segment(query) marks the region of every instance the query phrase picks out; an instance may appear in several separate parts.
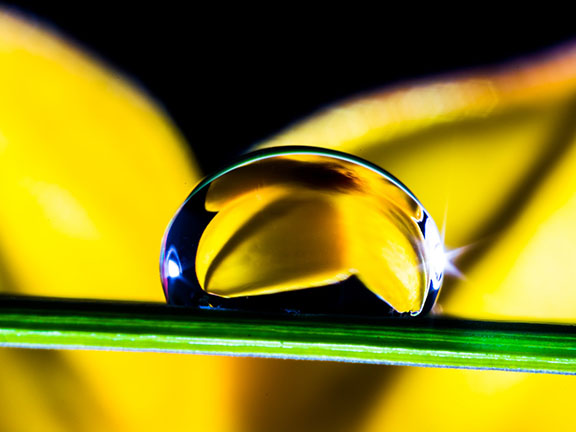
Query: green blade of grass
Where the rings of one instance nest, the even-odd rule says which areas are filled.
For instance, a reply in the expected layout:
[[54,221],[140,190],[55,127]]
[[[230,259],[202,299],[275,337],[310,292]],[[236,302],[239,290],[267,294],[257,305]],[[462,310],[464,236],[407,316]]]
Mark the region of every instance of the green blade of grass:
[[423,318],[389,318],[375,319],[297,316],[270,316],[218,310],[194,310],[149,303],[111,302],[4,297],[0,299],[0,346],[34,348],[126,350],[214,354],[376,363],[386,364],[508,370],[576,374],[576,327],[563,325],[470,321],[435,317]]

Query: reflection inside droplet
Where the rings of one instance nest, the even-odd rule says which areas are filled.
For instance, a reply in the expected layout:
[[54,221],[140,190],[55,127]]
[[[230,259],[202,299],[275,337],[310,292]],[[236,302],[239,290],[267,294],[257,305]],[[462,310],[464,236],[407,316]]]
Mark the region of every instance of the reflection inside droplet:
[[417,315],[431,308],[441,286],[445,263],[444,249],[436,225],[412,193],[389,173],[363,160],[338,152],[308,147],[285,147],[252,153],[242,161],[204,180],[196,187],[172,220],[163,240],[160,266],[165,295],[169,303],[204,308],[224,308],[273,312],[284,312],[382,315],[393,311]]

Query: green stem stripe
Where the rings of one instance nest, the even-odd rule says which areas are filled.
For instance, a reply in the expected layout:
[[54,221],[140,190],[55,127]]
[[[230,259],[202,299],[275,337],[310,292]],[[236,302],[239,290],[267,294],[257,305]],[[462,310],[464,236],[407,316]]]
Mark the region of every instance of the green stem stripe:
[[443,318],[392,318],[370,319],[317,316],[273,316],[214,310],[191,310],[150,303],[108,302],[6,297],[0,297],[0,346],[31,348],[124,350],[213,354],[376,363],[385,364],[508,370],[576,374],[576,326],[499,322],[468,321]]

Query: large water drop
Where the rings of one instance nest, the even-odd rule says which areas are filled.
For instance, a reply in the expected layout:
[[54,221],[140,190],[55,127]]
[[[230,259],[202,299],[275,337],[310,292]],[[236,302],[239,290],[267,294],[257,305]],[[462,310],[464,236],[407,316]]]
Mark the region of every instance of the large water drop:
[[161,254],[161,276],[166,298],[170,304],[207,308],[223,308],[270,312],[295,312],[305,314],[339,314],[380,315],[395,312],[417,315],[428,311],[434,303],[442,283],[444,268],[444,249],[436,225],[421,204],[403,184],[384,170],[363,160],[343,153],[310,147],[283,147],[248,154],[244,160],[200,182],[174,216],[164,237]]

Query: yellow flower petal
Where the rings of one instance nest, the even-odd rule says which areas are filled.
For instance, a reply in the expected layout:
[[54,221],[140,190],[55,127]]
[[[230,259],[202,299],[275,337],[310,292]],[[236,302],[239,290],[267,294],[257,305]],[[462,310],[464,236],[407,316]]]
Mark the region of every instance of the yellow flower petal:
[[159,244],[165,226],[196,178],[195,169],[181,137],[163,113],[138,90],[117,74],[108,71],[66,42],[6,13],[0,12],[0,221],[0,255],[4,260],[4,290],[72,297],[90,297],[161,300],[162,296],[158,286],[157,267]]
[[[199,175],[180,135],[160,108],[129,82],[54,34],[0,10],[0,217],[0,291],[34,295],[164,301],[158,271],[158,258],[163,230]],[[220,430],[230,427],[231,418],[219,415],[220,408],[229,406],[232,359],[140,353],[68,352],[3,349],[0,354],[0,431],[71,431]],[[188,413],[180,418],[174,412]]]
[[[452,246],[469,246],[469,253],[483,252],[466,261],[463,280],[451,280],[439,300],[441,307],[452,316],[481,318],[573,322],[576,318],[576,296],[573,267],[576,211],[574,112],[576,88],[576,47],[572,45],[556,52],[504,68],[400,86],[364,96],[323,111],[262,145],[311,145],[351,152],[374,162],[391,171],[410,187],[438,222],[446,217],[446,242]],[[344,370],[337,365],[306,365],[289,367],[261,362],[253,373],[246,367],[246,382],[264,375],[268,388],[287,387],[284,376],[289,369],[293,382],[332,372],[330,383],[363,383],[366,390],[351,398],[327,384],[315,396],[326,407],[337,406],[342,430],[385,431],[410,427],[435,431],[460,431],[464,426],[473,431],[545,430],[564,427],[572,422],[570,410],[573,378],[504,372],[388,368],[360,366]],[[276,409],[280,402],[259,398],[254,404],[261,410]],[[283,424],[295,425],[293,415],[282,418]],[[246,390],[246,400],[258,395],[258,390]],[[260,418],[252,415],[249,428],[254,429]],[[304,405],[291,409],[306,413]]]

